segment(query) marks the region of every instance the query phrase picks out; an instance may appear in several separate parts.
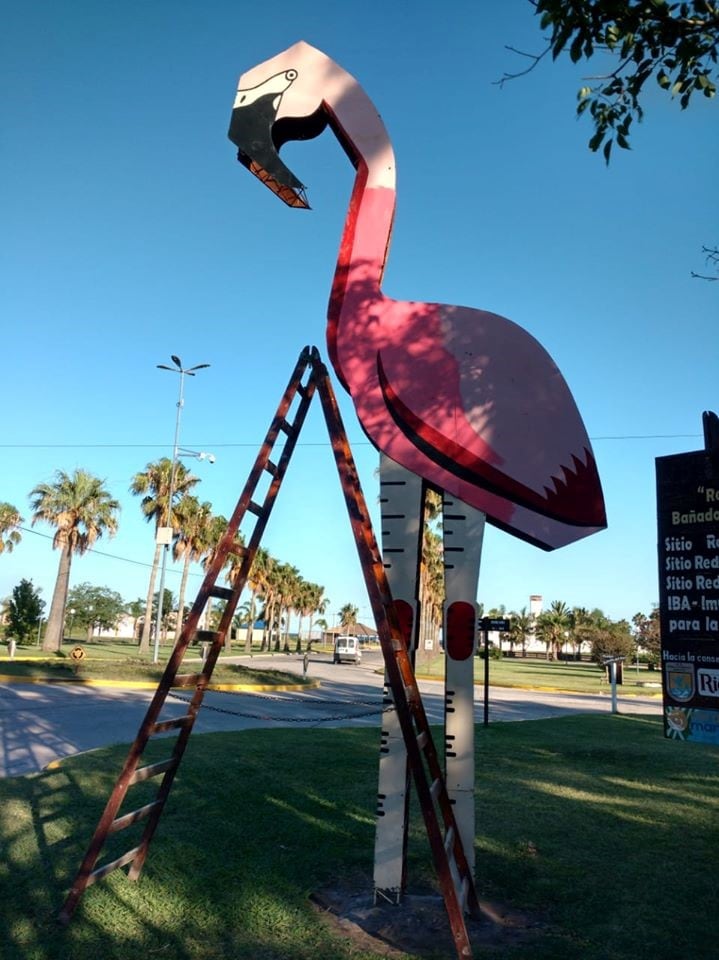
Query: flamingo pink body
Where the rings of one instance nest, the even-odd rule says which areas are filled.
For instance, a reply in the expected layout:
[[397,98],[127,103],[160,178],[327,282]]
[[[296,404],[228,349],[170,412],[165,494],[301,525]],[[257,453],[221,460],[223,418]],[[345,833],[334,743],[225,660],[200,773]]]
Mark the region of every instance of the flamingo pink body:
[[393,300],[382,293],[381,283],[395,209],[394,155],[384,125],[360,85],[328,57],[302,42],[241,77],[238,100],[280,77],[284,86],[275,99],[276,120],[311,118],[316,128],[318,115],[323,113],[356,166],[357,174],[343,235],[328,311],[328,347],[335,370],[352,398],[363,429],[379,450],[438,489],[446,491],[487,514],[490,522],[546,549],[558,548],[604,528],[606,522],[602,492],[590,442],[568,386],[550,356],[530,334],[507,318],[467,307]]

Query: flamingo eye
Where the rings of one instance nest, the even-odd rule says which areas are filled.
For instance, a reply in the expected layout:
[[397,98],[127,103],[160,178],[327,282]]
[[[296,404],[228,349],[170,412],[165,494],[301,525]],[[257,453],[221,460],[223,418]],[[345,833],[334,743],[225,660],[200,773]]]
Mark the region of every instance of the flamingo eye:
[[298,76],[298,72],[294,69],[290,69],[285,72],[285,79],[291,82],[295,80]]

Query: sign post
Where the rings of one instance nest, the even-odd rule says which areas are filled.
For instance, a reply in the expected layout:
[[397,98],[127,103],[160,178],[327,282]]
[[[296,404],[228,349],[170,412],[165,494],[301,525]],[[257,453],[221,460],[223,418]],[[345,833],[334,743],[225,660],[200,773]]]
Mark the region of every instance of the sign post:
[[704,413],[705,450],[656,458],[658,529],[659,605],[665,737],[719,744],[719,420],[715,413]]
[[510,620],[503,618],[491,618],[485,617],[480,619],[479,624],[479,628],[483,635],[484,682],[484,708],[483,725],[488,727],[489,719],[489,631],[508,632],[510,628]]

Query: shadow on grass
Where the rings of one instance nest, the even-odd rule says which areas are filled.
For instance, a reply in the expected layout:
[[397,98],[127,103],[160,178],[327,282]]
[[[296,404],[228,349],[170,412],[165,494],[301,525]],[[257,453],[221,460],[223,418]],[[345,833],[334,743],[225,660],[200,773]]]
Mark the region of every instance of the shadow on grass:
[[[88,890],[69,928],[61,928],[55,919],[125,754],[120,747],[65,761],[59,769],[0,783],[0,834],[3,852],[0,910],[7,960],[173,957],[179,960],[217,960],[221,957],[298,960],[373,958],[381,954],[358,949],[323,923],[309,903],[309,893],[331,887],[370,889],[378,738],[373,730],[348,729],[317,731],[265,731],[196,735],[190,744],[139,883],[130,883],[120,871]],[[631,960],[648,955],[657,960],[684,955],[700,960],[715,958],[718,927],[712,904],[716,890],[714,854],[719,788],[715,749],[663,740],[658,720],[626,716],[594,716],[491,726],[477,731],[477,877],[481,897],[540,915],[547,926],[541,942],[509,947],[494,955],[513,960]],[[410,844],[410,884],[416,890],[434,884],[424,828],[415,816]],[[135,844],[127,830],[103,861]],[[147,783],[133,793],[132,808],[146,801]],[[150,761],[165,755],[168,742],[153,743]]]

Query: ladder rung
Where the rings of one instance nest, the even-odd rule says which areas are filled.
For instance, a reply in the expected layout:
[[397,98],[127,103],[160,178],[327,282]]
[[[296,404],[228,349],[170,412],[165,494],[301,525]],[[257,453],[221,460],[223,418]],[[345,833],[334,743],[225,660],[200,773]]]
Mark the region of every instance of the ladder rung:
[[268,460],[265,464],[264,468],[271,476],[276,477],[278,474],[278,469],[277,465],[272,462]]
[[142,848],[139,846],[132,849],[113,861],[91,872],[87,879],[87,886],[91,885],[115,870],[133,861]]
[[279,424],[279,429],[281,429],[287,436],[292,437],[296,431],[294,425],[289,423],[286,419],[282,419]]
[[232,599],[233,593],[233,589],[220,586],[214,586],[209,590],[209,595],[214,598],[228,600]]
[[156,800],[139,808],[114,820],[108,829],[108,833],[114,833],[124,829],[144,819],[155,809],[160,805],[160,801]]
[[150,734],[151,736],[184,726],[192,720],[189,714],[184,714],[180,716],[155,723],[152,727]]
[[169,758],[169,759],[145,766],[136,770],[130,781],[130,785],[140,782],[158,775],[170,769],[177,764],[175,758]]
[[436,802],[442,788],[442,782],[441,778],[437,778],[432,782],[430,789],[430,794],[433,802]]
[[447,832],[444,843],[445,851],[449,857],[453,851],[455,834],[454,827],[450,827]]
[[248,504],[247,509],[258,517],[262,517],[264,511],[262,506],[251,500]]
[[203,675],[202,673],[198,673],[194,674],[180,674],[176,675],[171,684],[171,688],[184,688],[194,686],[196,686]]

